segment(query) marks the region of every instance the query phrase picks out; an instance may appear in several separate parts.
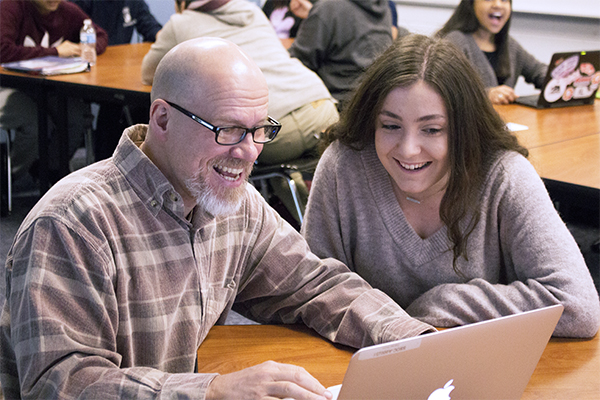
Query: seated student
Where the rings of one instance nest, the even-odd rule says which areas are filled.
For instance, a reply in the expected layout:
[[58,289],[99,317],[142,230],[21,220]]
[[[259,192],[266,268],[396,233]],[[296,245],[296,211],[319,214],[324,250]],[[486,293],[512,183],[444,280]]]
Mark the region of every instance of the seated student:
[[[80,55],[79,36],[83,21],[89,17],[76,5],[60,0],[12,0],[0,2],[0,63],[23,60],[45,56],[71,57]],[[28,94],[11,89],[0,88],[0,125],[5,129],[15,129],[15,140],[12,148],[13,172],[15,180],[25,177],[38,157],[38,133],[36,104]],[[68,99],[70,154],[83,142],[83,131],[88,123],[89,106],[80,100]],[[108,40],[106,32],[94,23],[97,33],[96,51],[99,55],[105,51]],[[48,101],[50,115],[57,115],[56,101]],[[59,150],[54,148],[51,152],[51,162],[57,159]]]
[[391,12],[387,0],[329,0],[316,2],[301,25],[294,42],[289,49],[289,53],[319,75],[331,93],[338,101],[343,102],[355,86],[357,79],[367,66],[392,43],[392,35]]
[[[290,0],[267,0],[263,6],[262,9],[265,14],[269,19],[275,30],[279,38],[294,38],[304,17],[297,16],[290,8]],[[312,3],[317,0],[301,0],[312,6]]]
[[334,259],[320,260],[312,254],[302,236],[282,220],[246,180],[264,144],[275,137],[280,126],[268,116],[268,88],[260,69],[235,44],[218,38],[202,38],[184,42],[167,53],[158,66],[154,81],[149,125],[137,125],[126,129],[113,157],[74,172],[53,186],[23,221],[7,258],[7,297],[0,321],[0,377],[5,398],[250,398],[331,398],[331,394],[305,371],[289,365],[266,363],[226,375],[193,373],[197,350],[213,325],[224,320],[232,308],[259,322],[303,323],[333,342],[359,347],[434,331],[433,327],[409,317],[395,302]]
[[600,306],[597,292],[578,246],[554,208],[542,181],[526,157],[528,152],[507,129],[487,98],[483,84],[463,54],[446,40],[411,35],[399,40],[366,72],[356,93],[326,138],[331,143],[322,156],[314,178],[302,231],[312,251],[320,257],[333,257],[343,262],[377,288],[387,293],[413,317],[438,327],[452,327],[560,303],[564,306],[564,312],[554,332],[556,336],[593,337],[600,324]]
[[[156,37],[162,26],[151,13],[149,8],[144,0],[70,0],[79,6],[100,26],[107,31],[110,45],[117,45],[131,43],[134,31],[137,31],[145,42],[154,42]],[[148,123],[149,104],[145,106],[103,102],[100,107],[97,119],[96,130],[99,134],[94,135],[94,144],[95,158],[99,160],[110,157],[115,149],[123,131],[130,123]]]
[[489,98],[493,104],[508,104],[514,102],[518,96],[513,92],[519,76],[523,76],[526,82],[534,84],[539,90],[542,86],[546,75],[547,66],[537,60],[509,35],[512,0],[462,0],[451,17],[437,35],[446,38],[461,49],[475,68],[483,80]]
[[100,26],[108,33],[109,45],[116,45],[130,43],[132,39],[134,31],[137,31],[145,42],[154,42],[158,33],[162,27],[151,12],[147,4],[144,0],[113,0],[109,1],[97,0],[69,0],[76,4]]

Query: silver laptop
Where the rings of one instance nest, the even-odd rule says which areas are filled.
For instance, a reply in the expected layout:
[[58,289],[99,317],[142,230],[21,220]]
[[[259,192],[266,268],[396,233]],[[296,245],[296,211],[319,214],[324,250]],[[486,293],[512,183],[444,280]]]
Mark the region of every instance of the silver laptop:
[[557,305],[424,335],[360,349],[352,357],[341,386],[329,388],[339,400],[352,400],[421,399],[425,400],[490,399],[520,399],[563,311],[563,305]]

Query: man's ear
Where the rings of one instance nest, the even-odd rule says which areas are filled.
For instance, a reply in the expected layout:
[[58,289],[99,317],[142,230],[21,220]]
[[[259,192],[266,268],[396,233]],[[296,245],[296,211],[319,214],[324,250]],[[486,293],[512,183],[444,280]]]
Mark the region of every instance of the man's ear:
[[156,136],[162,141],[166,140],[168,132],[169,108],[168,104],[162,99],[157,99],[151,104],[150,111],[150,116],[149,123],[152,127],[152,129]]

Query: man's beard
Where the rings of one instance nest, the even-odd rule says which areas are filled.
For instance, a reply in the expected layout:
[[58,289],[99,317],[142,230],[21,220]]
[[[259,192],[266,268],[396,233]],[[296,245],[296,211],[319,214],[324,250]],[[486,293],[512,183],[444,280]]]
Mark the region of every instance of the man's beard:
[[233,159],[226,159],[222,161],[214,161],[206,169],[202,168],[192,177],[185,180],[185,185],[189,192],[195,199],[197,204],[213,216],[224,216],[233,214],[238,210],[241,205],[244,194],[246,190],[246,182],[235,188],[213,187],[209,185],[206,178],[216,164],[229,166],[235,168],[245,168],[244,176],[248,176],[251,170],[252,165],[242,161]]

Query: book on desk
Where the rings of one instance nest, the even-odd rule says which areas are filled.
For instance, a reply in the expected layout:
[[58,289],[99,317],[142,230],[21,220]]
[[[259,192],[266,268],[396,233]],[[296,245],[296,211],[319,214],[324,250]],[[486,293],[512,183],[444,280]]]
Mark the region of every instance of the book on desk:
[[46,76],[55,75],[79,73],[85,71],[89,71],[89,64],[81,59],[80,57],[66,58],[55,56],[46,56],[25,60],[6,63],[1,64],[2,67],[10,71],[20,72],[35,75],[42,75]]

